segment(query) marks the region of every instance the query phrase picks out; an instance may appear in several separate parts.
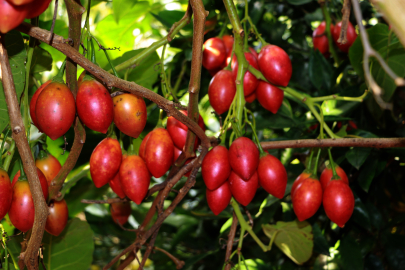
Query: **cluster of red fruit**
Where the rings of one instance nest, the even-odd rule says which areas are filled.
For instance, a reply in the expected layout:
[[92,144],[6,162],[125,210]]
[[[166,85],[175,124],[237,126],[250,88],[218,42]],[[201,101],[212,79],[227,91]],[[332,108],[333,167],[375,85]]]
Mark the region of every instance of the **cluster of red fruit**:
[[23,22],[25,18],[30,19],[34,18],[38,16],[44,12],[48,7],[51,1],[52,0],[0,0],[0,33],[6,33],[13,29]]
[[[266,109],[275,114],[281,105],[284,97],[284,92],[274,85],[283,86],[287,86],[292,74],[292,67],[291,62],[286,52],[278,46],[272,45],[265,45],[258,54],[251,46],[248,51],[244,53],[246,59],[251,66],[262,72],[264,76],[270,83],[257,79],[253,74],[248,71],[245,74],[243,81],[244,95],[247,102],[251,103],[257,98],[260,104]],[[233,56],[231,65],[232,71],[225,68],[231,60],[232,55],[233,37],[225,35],[222,39],[217,37],[208,39],[204,44],[203,61],[203,66],[214,76],[211,80],[208,91],[209,99],[211,105],[219,115],[228,111],[236,94],[236,85],[235,81],[237,77],[238,63],[235,55]]]
[[348,178],[345,172],[339,166],[335,165],[336,172],[340,179],[333,179],[333,172],[330,167],[326,167],[321,174],[320,181],[308,171],[305,171],[299,175],[293,184],[291,191],[292,202],[294,211],[300,221],[302,221],[311,217],[316,213],[323,201],[324,209],[328,218],[342,228],[350,218],[353,212],[355,203],[353,193],[349,186]]
[[[344,44],[338,42],[339,37],[341,32],[342,22],[338,22],[335,26],[332,23],[330,26],[330,30],[333,39],[335,43],[342,52],[348,53],[349,49],[357,38],[357,34],[352,24],[348,21],[347,36],[347,42]],[[318,49],[325,57],[329,57],[330,53],[328,39],[325,33],[326,22],[324,21],[314,30],[313,35],[313,43],[314,49]]]
[[[33,200],[28,181],[25,176],[21,177],[20,171],[17,172],[11,184],[6,170],[0,169],[0,220],[8,213],[11,222],[15,227],[23,232],[27,231],[33,227],[35,213]],[[45,151],[42,150],[39,155],[36,161],[37,172],[40,182],[45,200],[48,200],[48,189],[51,182],[61,169],[61,165],[55,157]],[[46,221],[45,230],[49,233],[56,236],[60,234],[64,229],[67,223],[68,217],[68,208],[64,198],[60,201],[52,200],[49,205],[49,214]]]
[[217,215],[223,211],[229,204],[232,196],[240,203],[245,206],[251,202],[255,195],[257,189],[261,186],[269,193],[278,198],[283,198],[287,183],[287,173],[281,162],[275,157],[265,152],[260,156],[259,150],[252,140],[245,137],[241,137],[232,142],[228,152],[225,146],[221,145],[212,148],[207,154],[202,163],[202,176],[206,185],[206,195],[208,204],[213,213]]

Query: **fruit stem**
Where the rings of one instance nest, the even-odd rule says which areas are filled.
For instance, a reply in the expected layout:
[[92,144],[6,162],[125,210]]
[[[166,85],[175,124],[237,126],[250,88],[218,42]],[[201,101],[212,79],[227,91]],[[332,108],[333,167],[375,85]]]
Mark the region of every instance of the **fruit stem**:
[[112,122],[108,129],[107,133],[107,137],[114,139],[117,139],[117,137],[115,133],[115,126],[114,122]]
[[91,52],[91,62],[97,65],[96,57],[95,53],[95,49],[93,40],[91,39],[90,38]]
[[318,151],[315,163],[313,170],[313,177],[316,178],[317,178],[317,172],[318,164],[321,152],[321,148],[318,148]]
[[311,171],[311,167],[313,159],[313,156],[315,151],[311,148],[311,151],[308,164],[307,170]]
[[159,111],[159,116],[158,121],[155,128],[164,128],[163,125],[163,118],[164,112],[161,108]]
[[[261,248],[264,252],[268,251],[268,249],[261,241],[257,236],[249,225],[244,218],[241,212],[238,203],[234,200],[236,199],[232,198],[230,203],[233,208],[236,215],[240,224],[242,229],[247,231]],[[243,238],[243,234],[239,237]]]
[[40,150],[39,154],[38,155],[37,159],[41,159],[40,160],[44,159],[48,157],[48,153],[44,150]]
[[22,160],[20,157],[19,161],[20,169],[20,178],[19,176],[18,180],[27,180],[26,174],[25,173],[22,162]]
[[120,77],[115,68],[109,56],[107,49],[105,49],[97,39],[95,36],[91,35],[92,39],[96,42],[100,49],[102,49],[104,52],[108,62],[110,65],[114,75],[115,76],[118,78],[120,78]]
[[142,142],[142,139],[140,137],[136,138],[132,138],[131,136],[131,143],[128,150],[128,155],[139,155],[139,149]]
[[8,127],[5,133],[4,132],[4,137],[1,145],[0,152],[0,169],[4,169],[3,166],[2,160],[2,156],[4,149],[5,143],[10,131],[12,130],[9,128]]
[[124,146],[123,139],[125,135],[122,131],[120,131],[120,135],[119,142],[121,150],[124,150]]
[[328,10],[326,6],[326,3],[320,3],[325,20],[326,24],[325,31],[328,39],[329,49],[334,59],[336,65],[339,65],[340,61],[337,53],[334,46],[334,42],[330,31],[331,19]]
[[8,153],[5,158],[3,163],[3,167],[5,171],[8,171],[10,165],[14,155],[15,151],[16,144],[14,140],[12,140],[12,141],[7,152],[9,152]]
[[53,81],[60,82],[64,83],[63,79],[63,75],[65,70],[66,64],[66,59],[67,59],[66,57],[62,64],[59,70],[57,75],[53,78]]
[[331,150],[331,148],[328,148],[328,152],[330,165],[332,170],[333,176],[332,175],[332,180],[339,180],[341,179],[337,173],[336,170],[334,161],[332,157]]
[[[249,124],[251,126],[253,133],[255,141],[260,153],[260,158],[268,154],[263,150],[263,149],[260,143],[260,141],[256,132],[256,126],[255,119],[253,113],[251,113],[251,111],[245,108],[245,122]],[[252,122],[248,120],[248,116],[247,113],[249,113],[251,114],[253,123]]]

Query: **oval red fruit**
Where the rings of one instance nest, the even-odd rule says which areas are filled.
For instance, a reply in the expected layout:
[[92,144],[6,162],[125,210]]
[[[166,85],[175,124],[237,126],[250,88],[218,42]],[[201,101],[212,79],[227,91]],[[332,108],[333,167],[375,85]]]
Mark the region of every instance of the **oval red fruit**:
[[17,6],[25,5],[30,3],[34,1],[35,0],[6,0],[10,3]]
[[256,172],[253,174],[251,178],[246,181],[239,177],[236,173],[232,171],[229,177],[229,181],[231,192],[234,198],[240,203],[245,206],[247,206],[253,199],[257,190],[259,181],[258,176]]
[[311,173],[305,170],[296,178],[296,179],[293,183],[290,194],[291,194],[291,197],[293,197],[295,191],[298,185],[305,179],[310,177],[311,175]]
[[[322,186],[322,189],[325,190],[329,182],[331,182],[333,176],[333,172],[331,168],[326,167],[322,172],[320,177],[320,181]],[[344,183],[349,184],[348,178],[345,172],[342,168],[337,165],[335,165],[335,168],[336,172],[341,179]]]
[[[243,83],[244,92],[244,96],[248,96],[252,94],[255,90],[257,87],[259,83],[259,81],[253,74],[248,71],[247,71],[244,76]],[[246,59],[251,66],[258,70],[259,66],[256,58],[252,53],[246,52],[244,54]],[[238,65],[237,59],[236,61],[232,63],[232,73],[235,81],[237,77]]]
[[25,6],[18,6],[11,3],[6,0],[0,0],[0,32],[4,34],[13,29],[23,22],[26,15],[27,15],[28,11],[27,7]]
[[208,92],[209,100],[211,105],[218,114],[222,114],[228,111],[231,105],[236,93],[236,87],[235,80],[233,76],[231,71],[227,70],[221,70],[213,77],[209,85]]
[[[40,182],[45,200],[49,199],[48,198],[49,193],[48,186],[47,178],[46,177],[39,168],[37,168],[37,172]],[[14,177],[12,183],[12,188],[18,181],[19,176],[20,178],[20,170],[19,170]]]
[[204,158],[201,168],[202,174],[203,179],[206,185],[208,190],[214,190],[220,187],[223,183],[227,181],[231,171],[231,167],[228,158],[228,152],[227,148],[221,145],[218,145],[211,149]]
[[260,185],[270,194],[280,199],[282,199],[284,196],[288,179],[286,170],[280,160],[273,156],[268,154],[260,158],[259,164],[257,170]]
[[326,214],[330,220],[337,224],[339,227],[343,227],[350,218],[353,212],[355,204],[354,195],[348,184],[341,180],[333,180],[328,183],[323,195],[323,206],[325,210]]
[[68,207],[66,202],[63,198],[61,201],[57,201],[53,200],[50,203],[48,208],[49,210],[49,214],[46,221],[45,230],[49,233],[55,236],[57,236],[61,233],[62,233],[65,228],[67,224],[68,218]]
[[229,162],[233,171],[246,181],[251,178],[256,171],[257,167],[259,163],[259,151],[253,141],[245,137],[241,137],[232,142],[228,154]]
[[259,56],[255,49],[251,47],[249,47],[249,50],[253,55],[256,59],[258,59],[258,55]]
[[296,189],[292,198],[292,202],[294,211],[299,221],[305,220],[311,217],[316,213],[320,206],[322,202],[322,188],[319,180],[311,178],[306,178],[298,185]]
[[12,189],[10,180],[8,175],[6,171],[0,168],[0,220],[2,220],[7,213],[9,211],[12,200]]
[[126,196],[125,193],[122,188],[121,182],[119,177],[119,173],[117,173],[115,177],[109,181],[109,184],[111,188],[119,197],[123,199]]
[[143,98],[132,94],[122,94],[113,98],[114,114],[114,122],[118,129],[127,135],[132,137],[137,138],[143,130],[146,124],[147,118],[147,113],[145,101],[144,102]]
[[224,35],[222,38],[226,49],[226,55],[227,55],[232,52],[234,41],[234,40],[233,36],[228,35]]
[[45,176],[47,180],[48,184],[49,187],[52,181],[59,172],[62,166],[61,165],[59,161],[52,155],[43,150],[39,152],[41,153],[40,154],[35,162],[36,167],[40,169]]
[[38,0],[31,2],[29,6],[29,11],[26,16],[27,19],[30,19],[36,17],[40,15],[47,9],[49,5],[52,0]]
[[115,202],[111,204],[110,205],[110,211],[112,218],[113,219],[115,223],[123,225],[127,222],[132,210],[131,211],[131,207],[130,202]]
[[217,215],[223,211],[229,204],[232,197],[232,195],[229,182],[225,181],[222,185],[217,188],[218,189],[212,190],[206,189],[206,196],[208,205],[212,212],[216,215]]
[[25,232],[32,228],[33,226],[35,214],[34,204],[31,192],[29,186],[28,181],[18,181],[13,185],[12,192],[12,201],[10,209],[8,213],[11,223],[18,229],[23,232]]
[[52,82],[52,80],[48,80],[48,81],[41,85],[36,91],[32,97],[30,104],[30,113],[33,124],[37,127],[40,132],[42,132],[39,127],[36,116],[35,112],[36,104],[38,98],[42,91],[48,84]]
[[255,100],[257,96],[256,93],[257,92],[254,92],[248,96],[245,97],[246,102],[251,103]]
[[209,70],[213,70],[218,68],[221,67],[226,57],[226,47],[223,40],[220,38],[216,37],[208,39],[204,43],[204,47],[202,64],[205,68]]
[[281,106],[283,101],[284,95],[284,91],[283,91],[277,87],[263,81],[260,81],[256,91],[257,98],[259,102],[265,109],[270,111],[274,114],[276,114],[278,110]]
[[291,61],[287,53],[281,48],[277,46],[273,45],[267,45],[262,48],[260,54],[259,52],[258,62],[260,69],[266,79],[271,83],[277,85],[283,86],[287,86],[291,77],[292,73],[292,66]]
[[356,39],[357,38],[357,34],[354,27],[353,26],[349,20],[347,30],[347,42],[344,44],[338,42],[339,37],[340,35],[342,24],[342,22],[338,22],[334,28],[333,31],[331,31],[333,39],[335,43],[342,52],[348,53],[349,50],[352,45]]
[[[326,24],[326,23],[324,20],[314,31],[312,35],[313,40],[313,44],[314,50],[319,50],[323,55],[328,56],[329,54],[329,46],[328,39],[325,32]],[[331,31],[333,26],[334,25],[331,25]]]

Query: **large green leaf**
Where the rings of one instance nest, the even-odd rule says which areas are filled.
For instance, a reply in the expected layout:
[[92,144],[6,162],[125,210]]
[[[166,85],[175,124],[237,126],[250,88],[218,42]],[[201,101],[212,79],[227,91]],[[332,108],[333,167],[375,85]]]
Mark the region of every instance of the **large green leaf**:
[[354,237],[350,235],[346,235],[342,240],[339,249],[343,265],[343,269],[359,270],[363,270],[363,261],[361,253],[360,248]]
[[33,55],[32,62],[31,73],[37,73],[45,71],[49,71],[52,70],[52,57],[50,53],[39,46],[35,48]]
[[301,265],[302,264],[309,260],[312,255],[313,245],[314,245],[313,240],[312,227],[307,221],[299,222],[296,220],[291,222],[284,222],[280,221],[273,225],[267,224],[262,226],[264,233],[271,239],[275,236],[274,242],[279,248],[282,251],[292,260],[297,264]]
[[[22,93],[24,89],[25,81],[25,62],[27,56],[22,36],[19,31],[12,30],[5,35],[5,45],[7,50],[15,87],[15,89],[18,99]],[[9,122],[9,116],[2,83],[0,83],[0,132],[2,132]]]
[[113,2],[112,0],[114,18],[117,24],[119,24],[119,22],[120,18],[124,16],[130,12],[132,8],[137,2],[137,0],[114,0]]
[[94,250],[93,233],[88,223],[75,218],[69,221],[64,231],[58,237],[45,233],[43,239],[44,253],[44,263],[47,270],[86,270],[90,267],[93,257],[92,255]]
[[346,155],[345,155],[350,164],[356,168],[358,171],[370,154],[371,150],[371,148],[366,148],[356,147],[346,152]]
[[309,76],[312,83],[317,89],[323,93],[328,93],[332,85],[333,68],[327,61],[323,55],[322,56],[318,49],[314,51],[311,51],[309,62]]

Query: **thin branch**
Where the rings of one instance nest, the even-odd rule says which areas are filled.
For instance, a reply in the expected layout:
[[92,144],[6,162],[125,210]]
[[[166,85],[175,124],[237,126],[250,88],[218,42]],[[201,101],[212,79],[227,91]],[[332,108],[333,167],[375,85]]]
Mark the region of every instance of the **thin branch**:
[[154,249],[163,253],[169,257],[176,265],[176,269],[182,269],[185,264],[185,262],[181,260],[177,259],[177,258],[167,251],[158,247],[155,246]]
[[90,204],[110,204],[120,202],[125,202],[130,201],[130,200],[126,198],[120,199],[122,198],[110,198],[106,200],[93,200],[83,199],[82,198],[81,203]]
[[344,3],[341,11],[343,15],[342,20],[341,30],[338,41],[337,42],[342,44],[346,44],[347,42],[347,31],[350,15],[351,7],[350,0],[344,0]]
[[233,218],[232,223],[229,234],[228,235],[227,247],[226,252],[225,261],[226,267],[225,265],[225,270],[230,270],[232,266],[231,264],[230,257],[232,253],[232,249],[235,242],[234,241],[235,236],[238,223],[238,220],[236,215],[234,211],[233,213]]

